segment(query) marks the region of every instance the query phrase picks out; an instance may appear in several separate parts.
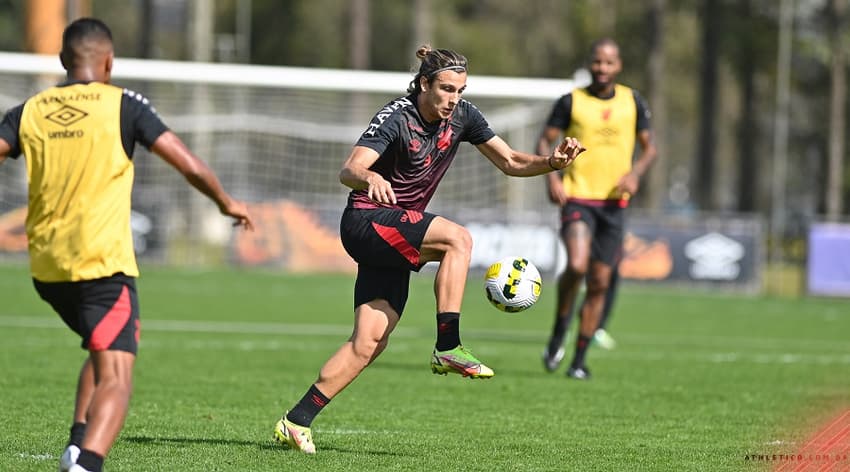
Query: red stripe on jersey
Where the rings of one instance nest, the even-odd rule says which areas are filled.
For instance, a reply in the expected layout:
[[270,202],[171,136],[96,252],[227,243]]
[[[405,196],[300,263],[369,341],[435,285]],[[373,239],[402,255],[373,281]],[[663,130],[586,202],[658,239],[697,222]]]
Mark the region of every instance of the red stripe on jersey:
[[107,350],[117,337],[126,324],[131,315],[131,306],[129,292],[127,286],[124,286],[117,300],[111,309],[97,325],[94,329],[91,336],[88,347],[90,351],[100,351]]
[[420,252],[410,244],[396,228],[381,225],[373,222],[372,224],[374,228],[381,237],[383,239],[394,248],[413,265],[419,265]]

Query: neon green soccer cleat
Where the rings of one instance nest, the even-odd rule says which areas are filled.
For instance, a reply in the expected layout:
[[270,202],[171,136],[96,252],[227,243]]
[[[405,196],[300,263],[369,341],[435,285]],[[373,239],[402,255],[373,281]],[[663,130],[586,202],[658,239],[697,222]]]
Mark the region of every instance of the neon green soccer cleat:
[[494,376],[494,371],[485,365],[461,345],[455,348],[447,351],[438,351],[435,349],[432,355],[431,366],[432,372],[436,374],[445,375],[449,373],[456,373],[468,378],[490,378]]
[[594,334],[593,341],[600,347],[607,350],[611,350],[615,349],[617,344],[615,340],[606,330],[602,329],[597,329]]
[[315,444],[313,443],[311,429],[308,427],[298,425],[286,419],[286,414],[277,423],[274,430],[274,437],[275,441],[281,444],[300,451],[307,454],[316,454]]

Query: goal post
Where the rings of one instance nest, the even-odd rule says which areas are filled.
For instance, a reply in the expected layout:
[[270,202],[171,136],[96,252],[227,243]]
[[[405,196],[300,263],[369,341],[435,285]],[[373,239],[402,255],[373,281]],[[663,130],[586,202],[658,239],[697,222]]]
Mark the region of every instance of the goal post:
[[[199,265],[233,262],[295,270],[337,270],[346,266],[338,241],[338,222],[348,190],[337,181],[340,166],[375,112],[391,99],[404,95],[414,73],[185,62],[115,58],[111,81],[149,97],[165,123],[216,171],[226,189],[236,197],[250,202],[258,214],[259,229],[247,237],[235,232],[212,204],[185,183],[180,175],[139,145],[135,151],[136,182],[133,190],[134,232],[138,256],[158,262]],[[428,210],[465,222],[472,216],[482,223],[553,226],[557,211],[548,201],[542,178],[507,178],[470,145],[463,145]],[[481,109],[494,131],[519,151],[533,152],[544,122],[555,99],[587,81],[586,75],[560,79],[481,76],[472,74],[464,97]],[[20,103],[45,86],[59,82],[64,76],[58,57],[0,52],[0,113]],[[24,162],[8,162],[0,167],[0,258],[20,256],[20,208],[27,204]]]

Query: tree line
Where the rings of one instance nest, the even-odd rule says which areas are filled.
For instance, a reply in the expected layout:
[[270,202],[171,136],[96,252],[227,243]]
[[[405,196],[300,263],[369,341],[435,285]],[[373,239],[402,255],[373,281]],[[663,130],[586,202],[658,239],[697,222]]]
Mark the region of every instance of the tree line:
[[[527,0],[404,0],[67,0],[65,7],[100,17],[113,26],[119,56],[179,60],[201,60],[276,65],[411,71],[416,46],[423,43],[460,51],[470,59],[471,74],[535,77],[568,77],[585,62],[591,42],[606,35],[619,42],[625,68],[619,80],[639,90],[649,101],[661,157],[644,184],[637,203],[648,208],[746,212],[779,215],[783,229],[792,231],[796,223],[818,218],[841,219],[850,201],[848,168],[844,166],[846,97],[847,0]],[[0,0],[0,50],[26,51],[28,8],[52,0]]]

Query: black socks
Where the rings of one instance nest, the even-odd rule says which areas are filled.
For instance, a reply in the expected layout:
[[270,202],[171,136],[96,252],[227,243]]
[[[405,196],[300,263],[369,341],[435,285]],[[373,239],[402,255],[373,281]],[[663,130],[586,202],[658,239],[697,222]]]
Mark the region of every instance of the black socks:
[[104,458],[92,451],[86,449],[82,449],[76,463],[91,472],[102,472]]
[[86,423],[81,423],[75,422],[70,429],[70,436],[68,446],[72,445],[80,447],[85,434],[86,427]]
[[460,345],[459,328],[459,319],[460,313],[454,312],[437,313],[437,331],[436,350],[441,351],[450,350]]
[[314,419],[319,413],[331,400],[316,388],[315,384],[313,384],[298,403],[285,415],[288,420],[301,426],[309,427]]
[[580,367],[584,367],[584,363],[587,350],[592,340],[592,336],[587,336],[579,334],[578,338],[576,342],[575,354],[572,363],[572,367],[576,368]]

